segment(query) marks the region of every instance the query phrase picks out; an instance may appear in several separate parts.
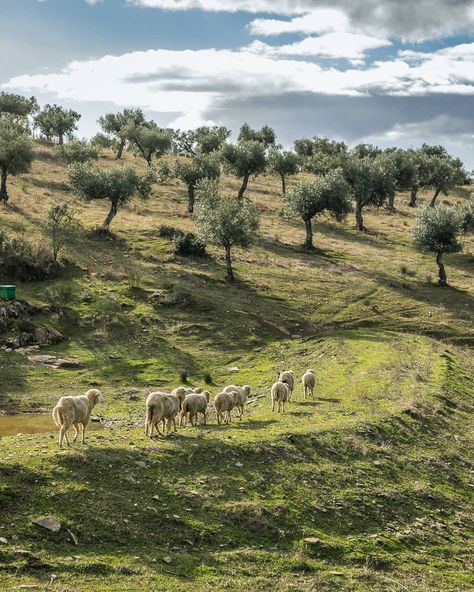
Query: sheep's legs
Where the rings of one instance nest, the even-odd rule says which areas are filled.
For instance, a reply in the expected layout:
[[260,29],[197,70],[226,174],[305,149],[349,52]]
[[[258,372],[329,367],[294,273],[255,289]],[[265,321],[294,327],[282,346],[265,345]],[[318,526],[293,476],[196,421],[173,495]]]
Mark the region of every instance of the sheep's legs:
[[62,448],[64,437],[67,432],[67,429],[65,424],[64,424],[62,425],[61,425],[59,433],[59,439],[58,444],[60,448]]
[[79,435],[80,429],[79,424],[73,424],[74,432],[75,432],[73,440],[74,443],[76,443],[78,435]]
[[82,434],[82,443],[85,444],[85,438],[86,428],[86,424],[81,424],[83,425]]
[[276,411],[275,410],[275,401],[276,400],[272,399],[272,412]]

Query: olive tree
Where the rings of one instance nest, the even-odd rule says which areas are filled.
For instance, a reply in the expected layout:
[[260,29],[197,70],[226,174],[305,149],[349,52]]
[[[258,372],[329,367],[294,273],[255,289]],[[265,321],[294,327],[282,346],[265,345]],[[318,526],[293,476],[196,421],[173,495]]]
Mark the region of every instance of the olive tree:
[[9,198],[7,190],[7,179],[9,175],[17,175],[28,171],[34,158],[34,153],[31,139],[28,135],[24,126],[18,123],[11,117],[2,117],[0,120],[0,202],[6,203]]
[[363,209],[368,205],[374,205],[379,206],[383,204],[386,199],[391,199],[394,194],[396,181],[393,167],[388,167],[385,159],[378,157],[373,158],[369,156],[359,158],[353,156],[346,159],[344,166],[344,176],[349,184],[351,193],[355,203],[355,209],[356,227],[361,231],[366,231],[363,218]]
[[254,141],[263,144],[265,148],[275,145],[276,137],[275,131],[270,127],[268,125],[264,125],[260,130],[256,130],[252,128],[246,123],[241,126],[238,138],[239,143],[243,142]]
[[429,159],[429,168],[427,184],[434,190],[434,194],[430,203],[431,208],[435,206],[438,197],[440,193],[447,195],[457,184],[462,183],[464,176],[462,172],[462,165],[459,166],[460,160],[449,157],[431,156]]
[[227,140],[231,133],[229,129],[223,126],[201,126],[195,130],[183,131],[179,130],[175,132],[174,142],[178,153],[185,154],[190,156],[203,155],[218,151]]
[[125,135],[134,150],[144,158],[149,166],[151,166],[153,156],[158,158],[169,152],[172,146],[172,138],[173,134],[172,130],[161,128],[157,126],[155,122],[150,122],[140,125],[131,124],[126,127]]
[[351,204],[349,196],[349,188],[341,170],[337,169],[311,182],[301,181],[285,195],[285,208],[288,214],[298,216],[304,220],[306,230],[305,249],[313,249],[313,231],[312,222],[315,217],[322,214],[327,214],[341,221],[351,210]]
[[70,205],[65,203],[52,206],[48,211],[46,219],[43,225],[43,233],[50,243],[54,262],[57,263],[59,254],[66,244],[72,240],[77,231],[80,226],[80,223]]
[[98,159],[98,152],[97,148],[86,140],[74,140],[68,143],[56,146],[55,153],[56,158],[68,164],[79,163],[83,163]]
[[289,151],[284,151],[276,148],[270,151],[268,158],[268,163],[270,171],[280,176],[283,196],[286,194],[286,178],[297,174],[298,170],[298,158],[295,152]]
[[40,130],[48,140],[57,136],[59,144],[63,144],[65,136],[71,137],[74,131],[77,130],[77,123],[81,117],[80,114],[72,110],[65,109],[58,105],[51,105],[47,104],[43,108],[34,118],[34,123]]
[[436,254],[436,260],[439,272],[439,277],[438,284],[443,287],[447,286],[447,278],[443,261],[443,255],[449,253],[454,253],[462,250],[462,245],[460,241],[460,235],[462,231],[462,225],[463,221],[460,212],[456,209],[447,205],[443,204],[437,208],[425,207],[420,210],[417,216],[416,226],[413,233],[414,244],[417,249],[423,252],[432,253]]
[[236,246],[247,248],[253,243],[258,226],[258,212],[254,205],[247,200],[239,202],[230,196],[222,193],[219,183],[215,181],[205,180],[198,186],[198,198],[194,219],[198,229],[200,237],[206,242],[221,247],[225,250],[225,255],[227,271],[227,277],[228,281],[234,281],[234,274],[232,264],[232,249]]
[[188,210],[191,214],[194,210],[195,196],[196,187],[202,179],[217,179],[220,175],[220,165],[218,159],[210,155],[205,155],[192,158],[188,158],[176,161],[174,171],[174,176],[180,180],[186,185],[188,193]]
[[127,140],[127,129],[131,126],[139,126],[145,124],[145,118],[143,112],[140,108],[135,108],[133,109],[125,109],[121,112],[115,113],[108,113],[103,116],[99,117],[98,122],[103,131],[110,137],[116,141],[118,145],[116,159],[121,159]]
[[0,92],[0,119],[4,114],[8,114],[17,120],[26,118],[38,109],[38,104],[35,97],[26,98],[26,97],[14,93],[4,92]]
[[242,180],[241,186],[238,192],[238,200],[242,201],[251,176],[256,176],[264,172],[267,162],[265,145],[259,141],[251,140],[249,141],[243,141],[236,144],[226,144],[223,148],[221,153],[225,167],[238,178]]
[[298,154],[301,165],[305,170],[318,176],[327,174],[330,171],[343,165],[343,161],[347,154],[347,145],[343,142],[337,141],[324,137],[315,136],[311,139],[300,139],[295,141],[295,150]]
[[69,182],[73,190],[78,197],[86,201],[105,199],[110,201],[110,209],[101,228],[102,235],[108,233],[111,222],[118,212],[119,207],[127,203],[135,196],[146,198],[150,195],[153,178],[150,172],[145,175],[139,175],[131,166],[125,166],[109,169],[104,169],[85,164],[77,164],[70,167],[69,172]]

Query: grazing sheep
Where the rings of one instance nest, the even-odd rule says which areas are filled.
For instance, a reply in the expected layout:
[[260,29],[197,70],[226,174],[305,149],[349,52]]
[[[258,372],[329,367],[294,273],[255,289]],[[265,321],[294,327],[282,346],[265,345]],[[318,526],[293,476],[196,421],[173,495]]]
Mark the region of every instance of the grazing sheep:
[[294,376],[292,371],[284,371],[280,373],[278,381],[281,382],[287,385],[289,390],[289,395],[288,400],[292,399],[291,398],[292,393],[294,389],[295,381]]
[[146,435],[152,437],[155,427],[159,435],[161,435],[159,424],[162,421],[164,413],[164,396],[167,394],[160,392],[153,392],[148,395],[145,403],[146,409],[145,432]]
[[71,425],[74,427],[75,433],[73,441],[76,442],[81,427],[82,425],[82,443],[85,443],[85,436],[86,428],[90,420],[91,413],[94,406],[98,403],[104,402],[101,392],[96,389],[90,389],[85,395],[75,396],[67,396],[61,397],[54,408],[52,413],[56,426],[60,428],[58,445],[62,447],[64,436],[69,447],[70,445],[68,435],[68,431]]
[[171,392],[171,394],[177,396],[179,400],[180,404],[180,408],[181,410],[182,403],[187,394],[186,389],[185,387],[178,387]]
[[314,390],[316,383],[316,378],[314,370],[310,369],[303,375],[302,380],[304,395],[305,399],[308,396],[312,398],[314,394]]
[[236,399],[239,395],[237,390],[230,390],[232,391],[222,392],[217,395],[214,400],[214,404],[216,411],[218,423],[220,425],[222,420],[225,423],[231,423],[231,413],[232,409],[236,406]]
[[251,388],[248,384],[242,387],[238,387],[234,385],[230,385],[222,389],[224,393],[236,392],[235,405],[239,412],[238,417],[240,421],[244,411],[244,407],[248,397],[250,396]]
[[201,394],[203,391],[204,390],[200,387],[196,387],[192,389],[194,393]]
[[278,403],[278,412],[285,412],[285,404],[289,399],[290,395],[290,391],[288,385],[282,382],[277,382],[273,384],[271,389],[272,405],[272,411],[275,411],[275,403]]
[[163,428],[163,432],[165,432],[165,423],[166,425],[166,435],[169,435],[171,431],[171,424],[173,424],[175,433],[177,432],[176,417],[181,408],[182,402],[178,395],[168,394],[163,394],[164,405],[162,418]]
[[209,391],[205,391],[202,393],[192,393],[187,395],[182,403],[181,412],[180,426],[186,425],[186,418],[189,413],[189,418],[192,426],[197,426],[197,416],[200,412],[203,416],[203,423],[206,424],[206,416],[207,406],[210,400],[210,395]]

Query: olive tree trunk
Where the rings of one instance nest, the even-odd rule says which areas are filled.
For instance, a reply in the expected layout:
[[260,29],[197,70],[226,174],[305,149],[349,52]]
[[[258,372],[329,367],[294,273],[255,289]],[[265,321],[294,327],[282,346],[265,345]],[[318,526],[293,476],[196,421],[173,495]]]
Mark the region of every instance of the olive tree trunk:
[[390,212],[395,212],[396,210],[395,205],[394,207],[395,194],[388,196],[388,198],[387,207]]
[[313,235],[312,222],[311,218],[306,218],[304,219],[306,232],[306,237],[304,245],[304,248],[310,250],[314,249],[313,240]]
[[226,253],[225,257],[226,259],[227,275],[227,279],[230,281],[234,281],[234,275],[232,265],[231,250],[230,246],[225,246]]
[[282,192],[282,195],[285,196],[286,194],[286,182],[285,175],[283,174],[279,175],[281,176]]
[[123,151],[125,147],[125,142],[123,139],[120,143],[116,156],[116,159],[121,159],[123,154]]
[[416,203],[417,197],[418,189],[412,189],[411,192],[409,206],[412,207],[416,207]]
[[5,203],[7,202],[9,198],[7,190],[7,175],[6,170],[2,169],[0,177],[1,178],[0,187],[0,201]]
[[63,134],[59,134],[58,138],[60,146],[61,144],[62,146],[64,142],[64,138]]
[[250,175],[246,173],[243,178],[242,184],[240,188],[238,194],[238,198],[240,202],[243,199],[245,192],[247,188]]
[[438,198],[440,191],[440,189],[436,189],[435,193],[430,203],[430,207],[434,207],[436,203],[437,198]]
[[189,213],[193,213],[194,209],[195,197],[195,188],[193,185],[189,185],[191,186],[188,186],[188,211]]
[[112,221],[117,214],[118,209],[118,205],[117,201],[113,200],[111,203],[111,206],[108,214],[104,221],[101,231],[102,233],[106,234],[109,232],[109,228]]
[[437,255],[436,260],[439,270],[439,279],[438,284],[443,287],[447,287],[447,276],[446,274],[444,265],[442,261],[443,252],[442,251],[438,251]]
[[362,213],[363,206],[358,202],[356,202],[355,209],[356,226],[359,231],[365,231],[367,230],[365,226],[364,225]]

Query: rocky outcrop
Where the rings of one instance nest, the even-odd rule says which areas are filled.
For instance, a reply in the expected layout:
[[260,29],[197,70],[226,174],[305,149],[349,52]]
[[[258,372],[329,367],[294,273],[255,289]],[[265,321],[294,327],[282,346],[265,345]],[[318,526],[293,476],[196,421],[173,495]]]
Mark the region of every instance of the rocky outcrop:
[[37,345],[41,346],[54,344],[63,340],[64,336],[57,330],[47,325],[39,326],[31,325],[28,329],[23,331],[18,335],[6,341],[6,348],[16,349],[26,347],[24,346]]
[[15,301],[0,302],[0,334],[10,331],[18,321],[25,319],[29,319],[40,311],[39,307],[34,306],[23,300],[13,300]]

